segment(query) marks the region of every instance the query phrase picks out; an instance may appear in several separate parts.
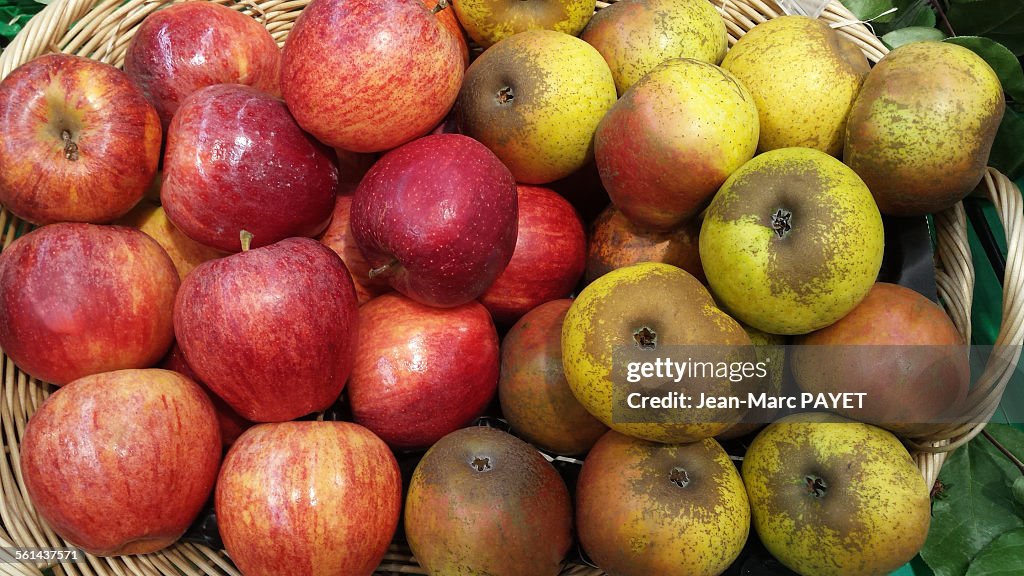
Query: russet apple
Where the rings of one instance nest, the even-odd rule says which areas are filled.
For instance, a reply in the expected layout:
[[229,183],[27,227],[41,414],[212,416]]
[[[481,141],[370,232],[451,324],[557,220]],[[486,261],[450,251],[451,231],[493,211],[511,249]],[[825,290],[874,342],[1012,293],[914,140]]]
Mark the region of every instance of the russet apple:
[[204,245],[191,239],[174,226],[167,217],[163,207],[145,202],[141,202],[129,213],[116,222],[121,225],[137,228],[158,242],[171,259],[181,279],[203,262],[224,256],[228,253]]
[[0,348],[26,373],[47,382],[62,385],[87,375],[129,368],[147,368],[157,363],[169,349],[173,339],[172,312],[179,279],[171,259],[155,240],[133,228],[75,223],[58,223],[39,228],[19,238],[0,254]]
[[261,247],[294,236],[312,237],[322,232],[330,219],[338,186],[338,172],[332,151],[301,130],[282,101],[248,86],[223,84],[203,88],[185,99],[171,123],[164,162],[161,201],[169,219],[187,236],[201,243],[224,251],[237,252],[241,250],[239,234],[244,229],[254,236],[252,246]]
[[202,509],[212,492],[220,463],[222,447],[214,409],[204,391],[191,380],[173,371],[154,369],[131,369],[96,374],[79,379],[55,391],[30,418],[20,445],[22,475],[31,501],[39,515],[65,540],[91,554],[103,556],[146,554],[170,546],[184,533]]
[[47,54],[18,67],[0,83],[0,203],[18,217],[35,224],[66,222],[108,223],[125,214],[142,198],[154,178],[159,160],[162,133],[159,119],[153,107],[125,73],[107,64],[69,54]]
[[582,223],[572,205],[558,194],[548,188],[518,185],[518,232],[515,250],[507,266],[490,287],[478,299],[491,313],[497,324],[509,326],[525,314],[545,302],[569,296],[577,284],[585,266],[586,238]]
[[590,20],[595,11],[595,0],[451,0],[458,18],[474,42],[485,49],[508,37],[521,32],[537,29],[553,30],[577,37]]
[[245,84],[276,96],[280,94],[279,83],[281,53],[275,41],[265,26],[252,17],[213,2],[187,2],[169,5],[148,15],[135,31],[125,54],[124,70],[142,90],[158,112],[165,130],[183,100],[198,89],[217,84]]
[[309,238],[290,238],[262,248],[257,248],[199,265],[183,282],[174,306],[174,331],[189,366],[213,392],[226,401],[240,416],[255,422],[288,421],[328,407],[337,399],[351,370],[358,331],[358,311],[353,283],[343,262],[332,250]]

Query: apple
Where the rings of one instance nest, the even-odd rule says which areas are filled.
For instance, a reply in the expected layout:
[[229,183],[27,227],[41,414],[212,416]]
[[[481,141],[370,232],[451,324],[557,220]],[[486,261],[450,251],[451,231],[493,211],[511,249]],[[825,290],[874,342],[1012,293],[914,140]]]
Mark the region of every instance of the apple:
[[159,160],[162,133],[157,113],[141,92],[121,70],[95,60],[64,54],[47,54],[22,65],[0,82],[0,203],[16,216],[37,225],[63,221],[107,223],[125,214],[142,198],[154,178]]
[[616,207],[631,221],[641,226],[663,231],[677,227],[700,213],[729,175],[754,156],[758,143],[758,111],[750,94],[731,74],[712,64],[690,59],[673,59],[660,64],[626,91],[600,122],[594,137],[595,160],[605,188]]
[[749,497],[754,527],[768,551],[787,567],[799,573],[823,576],[868,576],[889,574],[912,559],[922,547],[929,532],[931,509],[930,491],[913,457],[894,435],[879,428],[823,413],[805,413],[788,416],[768,426],[751,442],[742,463],[742,475]]
[[262,247],[293,236],[313,237],[324,230],[330,218],[338,185],[338,173],[332,152],[300,129],[281,100],[249,86],[226,84],[203,88],[185,99],[171,123],[164,162],[161,200],[169,219],[186,235],[201,243],[224,251],[237,252],[241,250],[239,235],[243,228],[254,236],[252,247]]
[[199,378],[187,363],[180,347],[176,342],[159,365],[160,368],[173,371],[189,378],[203,389],[210,399],[215,410],[220,432],[221,441],[225,447],[232,445],[243,432],[254,424],[240,416],[218,396],[211,391]]
[[371,278],[369,274],[370,268],[355,242],[350,224],[350,219],[352,196],[339,195],[336,199],[332,218],[328,227],[320,238],[320,242],[331,249],[341,257],[349,271],[354,282],[358,303],[361,306],[377,296],[391,290],[390,286],[382,278]]
[[590,20],[595,11],[595,0],[451,0],[458,19],[474,42],[485,49],[509,36],[529,30],[540,29],[553,30],[577,37]]
[[215,505],[218,526],[228,555],[245,576],[309,576],[327,574],[342,576],[370,576],[381,562],[394,535],[401,511],[401,478],[397,462],[385,444],[365,428],[352,423],[315,421],[260,424],[244,433],[226,455],[216,486]]
[[118,224],[138,229],[157,241],[171,259],[181,280],[197,266],[203,262],[225,256],[225,252],[204,245],[188,237],[170,222],[162,206],[141,202],[126,215],[117,221]]
[[568,296],[576,286],[584,270],[586,253],[586,237],[581,220],[569,202],[550,189],[523,185],[518,185],[518,232],[515,250],[506,268],[497,279],[480,297],[480,301],[491,313],[497,324],[508,326],[542,303]]
[[187,362],[204,383],[242,417],[255,422],[290,420],[329,407],[338,397],[352,368],[358,327],[357,305],[354,287],[344,263],[332,250],[311,239],[290,238],[266,247],[254,249],[199,265],[183,282],[174,305],[174,330]]
[[561,336],[564,317],[573,301],[566,299],[560,299],[541,304],[522,317],[509,331],[502,342],[498,392],[502,413],[516,434],[542,449],[558,454],[572,455],[586,453],[608,428],[591,415],[574,396],[564,374],[561,347]]
[[496,156],[480,143],[468,137],[455,134],[441,134],[424,137],[387,153],[371,168],[356,190],[351,206],[351,226],[355,241],[371,267],[371,275],[385,279],[396,290],[424,304],[440,307],[457,306],[476,299],[492,284],[506,267],[516,246],[518,209],[517,193],[512,175]]
[[644,262],[659,262],[676,266],[688,272],[705,285],[706,281],[701,263],[698,244],[701,223],[697,220],[690,220],[668,232],[661,232],[640,227],[628,220],[614,205],[610,205],[595,219],[590,232],[584,280],[587,285],[612,270]]
[[455,102],[463,78],[465,65],[458,39],[423,3],[406,0],[315,0],[304,8],[289,34],[283,50],[281,89],[289,109],[302,127],[327,145],[355,152],[374,152],[392,149],[427,133],[439,123]]
[[806,148],[783,148],[759,155],[735,171],[716,194],[704,217],[699,240],[700,259],[714,296],[724,309],[745,324],[771,334],[798,335],[831,325],[851,311],[870,291],[881,267],[884,239],[881,215],[866,185],[852,170],[825,152]]
[[545,184],[566,177],[586,165],[593,157],[593,136],[600,120],[616,101],[616,92],[610,70],[598,51],[575,36],[549,30],[532,30],[511,36],[489,48],[470,65],[461,89],[458,106],[463,133],[485,144],[509,167],[517,182],[528,184]]
[[21,441],[21,470],[31,504],[52,529],[71,545],[95,555],[110,556],[151,553],[173,544],[187,529],[205,505],[214,486],[221,458],[221,442],[214,409],[205,393],[190,379],[171,371],[156,369],[129,369],[97,374],[78,379],[55,391],[30,418]]
[[588,455],[579,476],[576,498],[576,523],[581,545],[593,562],[609,574],[620,576],[719,576],[738,558],[747,539],[750,526],[750,509],[742,479],[726,451],[713,439],[682,445],[668,445],[638,440],[610,431],[599,440]]
[[416,302],[399,294],[381,295],[360,308],[359,323],[366,328],[361,332],[348,387],[348,396],[355,422],[367,427],[395,449],[406,450],[423,449],[481,415],[495,394],[499,373],[499,339],[487,309],[475,301],[448,309],[437,309]]
[[217,84],[246,84],[273,95],[279,95],[280,50],[267,28],[255,19],[225,6],[207,2],[187,2],[169,5],[148,15],[138,27],[125,52],[124,70],[140,88],[157,110],[165,131],[183,100],[198,89]]
[[570,497],[564,482],[552,465],[533,447],[507,433],[489,427],[471,427],[451,432],[430,449],[417,466],[410,482],[405,512],[405,529],[412,553],[429,575],[556,576],[561,573],[563,560],[571,545],[572,510]]
[[0,348],[23,371],[36,378],[59,386],[88,375],[128,368],[145,368],[155,365],[169,349],[173,339],[172,312],[179,279],[171,259],[155,240],[133,228],[77,223],[58,223],[39,228],[17,239],[0,254]]

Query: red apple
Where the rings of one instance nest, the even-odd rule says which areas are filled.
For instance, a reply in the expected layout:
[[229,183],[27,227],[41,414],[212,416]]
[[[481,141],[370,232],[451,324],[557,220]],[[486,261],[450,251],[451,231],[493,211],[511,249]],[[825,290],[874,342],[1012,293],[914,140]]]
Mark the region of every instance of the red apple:
[[[469,49],[465,31],[457,18],[451,2],[434,13],[440,22],[457,40],[463,61],[463,67],[466,68],[469,64]],[[422,0],[425,7],[433,11],[441,4],[438,0]]]
[[162,133],[157,113],[141,92],[122,71],[94,60],[66,54],[49,54],[35,59],[11,72],[0,84],[0,203],[18,217],[36,224],[65,221],[107,223],[125,214],[142,198],[154,178],[159,160]]
[[230,558],[246,576],[305,576],[309,575],[370,576],[382,560],[396,530],[401,507],[401,478],[398,464],[386,445],[365,428],[348,422],[313,422],[263,424],[246,431],[227,454],[216,486],[215,504],[219,530]]
[[349,273],[338,255],[312,239],[290,238],[267,247],[250,250],[200,265],[184,280],[174,306],[174,332],[189,364],[202,381],[244,418],[255,422],[286,421],[329,407],[338,397],[352,368],[358,324],[356,297]]
[[353,279],[359,306],[375,297],[391,290],[389,285],[381,279],[369,277],[370,268],[362,254],[355,243],[351,230],[350,221],[350,213],[352,197],[339,195],[336,200],[335,207],[330,225],[319,240],[338,254],[345,263]]
[[187,377],[164,369],[112,371],[79,379],[54,392],[30,419],[21,442],[21,468],[28,494],[37,511],[63,539],[89,553],[102,556],[151,553],[172,544],[184,533],[208,500],[218,472],[222,447],[213,407],[203,391]]
[[429,135],[387,153],[374,165],[361,182],[353,198],[351,224],[354,238],[375,275],[386,279],[393,288],[422,303],[439,307],[457,306],[476,299],[494,282],[508,264],[516,245],[518,204],[515,183],[510,172],[493,153],[480,143],[468,137],[454,134]]
[[171,124],[164,163],[161,199],[169,219],[191,239],[222,250],[236,252],[240,250],[239,232],[244,229],[254,235],[253,247],[261,247],[292,236],[313,237],[324,230],[330,218],[338,185],[338,174],[332,151],[317,142],[298,127],[282,101],[250,87],[239,85],[216,85],[196,91],[182,103]]
[[313,0],[302,12],[290,32],[283,51],[281,86],[284,99],[300,125],[327,145],[357,152],[373,152],[391,149],[427,133],[438,124],[455,102],[463,77],[465,67],[458,40],[423,3],[406,0]]
[[172,312],[179,279],[171,259],[155,240],[133,228],[75,223],[59,223],[42,227],[18,239],[0,254],[0,347],[24,372],[58,386],[91,374],[129,368],[144,368],[155,365],[167,351],[173,339]]
[[232,445],[243,432],[254,424],[241,417],[218,396],[211,391],[199,378],[188,364],[179,346],[175,343],[168,354],[161,362],[159,367],[179,373],[191,379],[206,392],[212,403],[215,410],[223,445],[228,446]]
[[450,309],[430,308],[398,294],[384,294],[360,308],[360,324],[371,328],[361,332],[348,390],[354,419],[371,430],[396,449],[419,449],[428,447],[445,435],[465,425],[482,413],[496,392],[499,370],[499,341],[494,325],[486,309],[475,301]]
[[216,84],[245,84],[279,96],[280,50],[266,27],[249,16],[212,2],[186,2],[170,5],[147,16],[129,43],[125,57],[124,68],[156,108],[165,130],[182,101],[194,91]]
[[507,326],[513,324],[522,316],[542,303],[566,297],[572,292],[584,271],[586,256],[586,235],[579,217],[570,203],[548,188],[518,185],[518,234],[515,249],[508,266],[480,298],[480,302],[490,311],[496,323]]

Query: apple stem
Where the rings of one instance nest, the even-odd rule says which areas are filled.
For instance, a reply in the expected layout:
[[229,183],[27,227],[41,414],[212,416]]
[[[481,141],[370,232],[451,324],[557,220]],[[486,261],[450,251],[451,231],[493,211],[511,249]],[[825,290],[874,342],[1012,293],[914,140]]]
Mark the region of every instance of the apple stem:
[[254,238],[253,234],[245,230],[241,230],[240,235],[241,247],[243,252],[247,251],[251,248],[251,244]]
[[1003,445],[997,440],[986,430],[982,430],[982,433],[987,440],[991,443],[1004,455],[1024,474],[1024,462],[1023,462],[1013,454]]
[[64,155],[67,160],[73,161],[77,161],[79,157],[78,148],[77,144],[73,140],[70,131],[64,129],[61,133],[61,137],[64,144]]
[[379,267],[371,269],[368,275],[370,279],[373,279],[388,272],[399,264],[398,259],[392,259],[391,261]]
[[431,11],[432,14],[436,14],[449,7],[449,0],[438,0],[438,2],[435,6]]

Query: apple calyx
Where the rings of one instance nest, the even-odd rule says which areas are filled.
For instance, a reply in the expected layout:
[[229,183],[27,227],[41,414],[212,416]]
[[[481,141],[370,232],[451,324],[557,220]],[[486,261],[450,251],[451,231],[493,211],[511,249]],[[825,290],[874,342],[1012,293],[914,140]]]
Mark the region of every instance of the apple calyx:
[[781,208],[779,208],[771,217],[771,226],[773,230],[780,239],[784,237],[792,230],[792,212]]
[[686,470],[683,468],[677,466],[670,471],[669,480],[678,487],[685,488],[691,481]]
[[442,11],[450,6],[449,0],[438,0],[438,3],[431,10],[432,15]]
[[511,103],[514,99],[514,90],[509,86],[503,86],[498,92],[496,97],[499,104],[507,104]]
[[826,495],[828,487],[824,479],[814,475],[805,476],[805,481],[808,492],[813,498],[822,498]]
[[633,336],[639,348],[643,350],[652,350],[656,348],[657,344],[657,333],[652,329],[646,326],[643,326],[634,332]]
[[476,456],[470,464],[477,472],[484,472],[493,468],[490,462],[490,458],[486,457]]
[[64,158],[71,161],[77,161],[79,157],[78,146],[73,140],[71,132],[64,128],[61,132],[61,138],[64,145]]
[[252,240],[254,239],[254,235],[246,230],[240,230],[240,237],[242,252],[247,252],[251,247]]
[[368,276],[370,280],[388,273],[399,266],[401,265],[397,258],[393,258],[391,261],[381,266],[369,270]]

